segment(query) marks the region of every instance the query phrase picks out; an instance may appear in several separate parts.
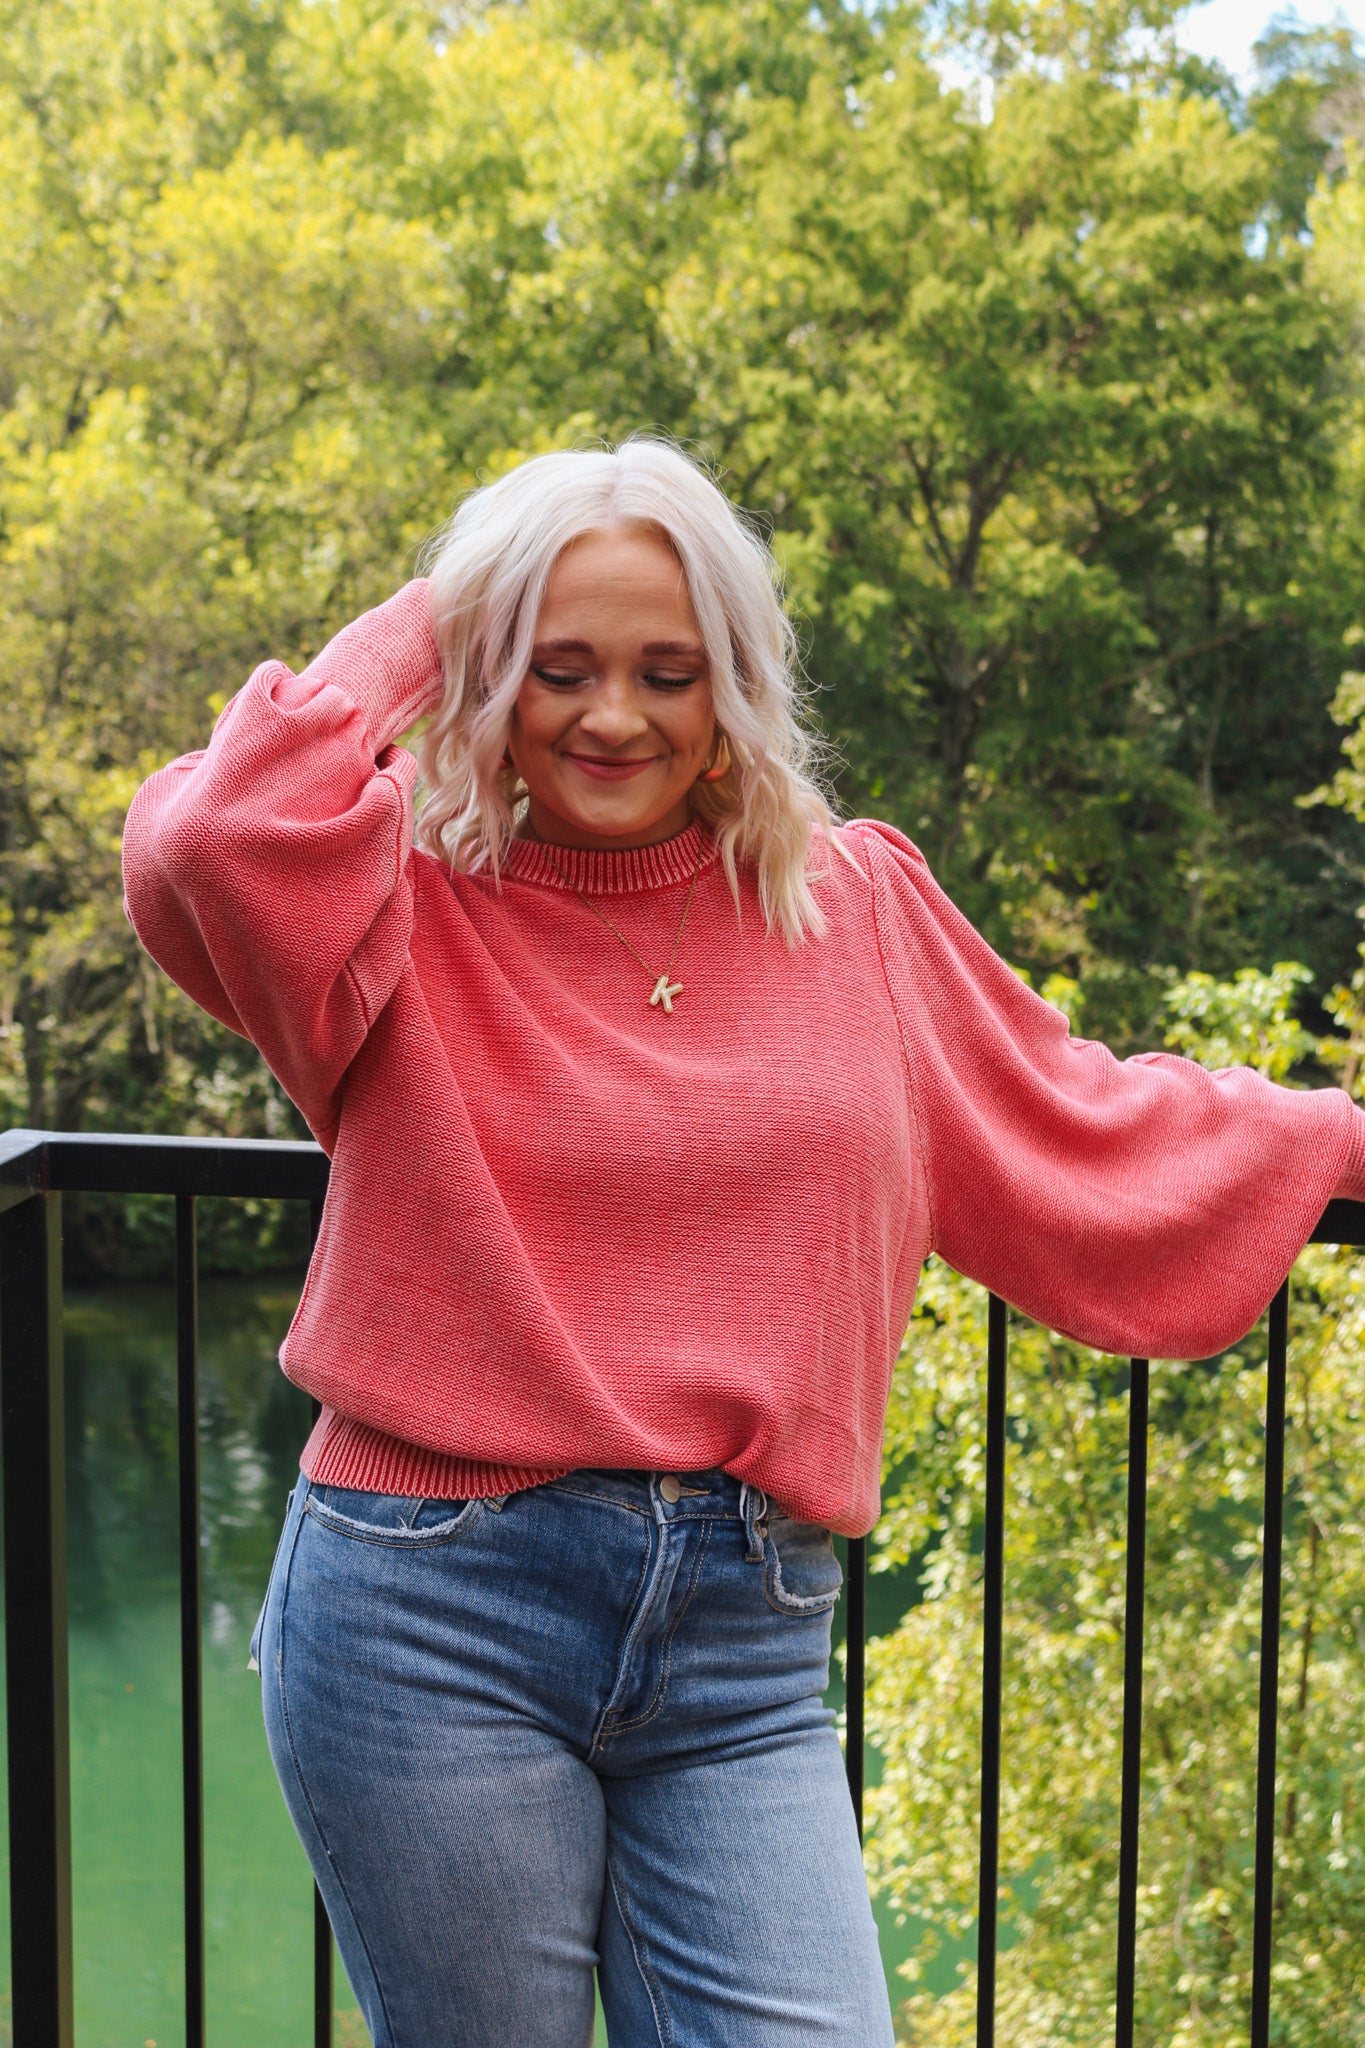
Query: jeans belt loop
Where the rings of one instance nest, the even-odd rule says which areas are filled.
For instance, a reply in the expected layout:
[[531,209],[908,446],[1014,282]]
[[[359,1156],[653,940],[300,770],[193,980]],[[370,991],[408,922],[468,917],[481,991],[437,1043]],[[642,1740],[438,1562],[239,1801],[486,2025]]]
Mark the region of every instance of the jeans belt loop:
[[764,1523],[768,1510],[768,1502],[764,1491],[745,1482],[741,1483],[739,1509],[744,1525],[747,1545],[746,1562],[762,1562],[763,1554]]

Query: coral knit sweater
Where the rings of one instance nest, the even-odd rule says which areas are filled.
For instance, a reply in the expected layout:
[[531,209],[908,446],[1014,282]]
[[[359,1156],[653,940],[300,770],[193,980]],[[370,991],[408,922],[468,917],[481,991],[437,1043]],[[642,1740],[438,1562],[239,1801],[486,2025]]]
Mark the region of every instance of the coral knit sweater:
[[[1365,1195],[1365,1118],[1339,1090],[1300,1092],[1156,1053],[1119,1062],[1027,989],[948,901],[911,843],[875,821],[840,828],[852,861],[815,851],[828,934],[793,947],[765,931],[752,878],[742,874],[738,911],[711,843],[698,827],[642,851],[572,852],[518,841],[502,878],[455,872],[412,847],[413,758],[393,742],[432,702],[441,681],[421,581],[346,628],[301,675],[269,661],[225,708],[207,748],[153,774],[133,803],[124,844],[128,912],[146,948],[198,1004],[256,1044],[333,1160],[321,1235],[282,1356],[285,1372],[324,1404],[303,1470],[330,1483],[435,1497],[501,1494],[583,1466],[726,1471],[765,1490],[790,1514],[858,1535],[875,1521],[887,1380],[929,1250],[1045,1323],[1108,1352],[1197,1358],[1238,1339],[1264,1309],[1331,1195]],[[598,902],[650,963],[666,963],[698,857],[700,868],[675,973],[684,986],[672,1016],[647,1002],[652,979],[564,882]]]

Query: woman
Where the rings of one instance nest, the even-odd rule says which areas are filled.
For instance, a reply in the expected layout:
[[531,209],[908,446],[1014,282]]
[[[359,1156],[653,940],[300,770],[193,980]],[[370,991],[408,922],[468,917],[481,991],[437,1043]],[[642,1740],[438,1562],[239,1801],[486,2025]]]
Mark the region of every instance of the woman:
[[[931,1248],[1038,1319],[1109,1352],[1207,1356],[1256,1320],[1332,1194],[1365,1194],[1365,1119],[1340,1091],[1296,1092],[1156,1054],[1118,1063],[1032,994],[941,895],[914,846],[880,823],[836,824],[814,780],[796,709],[793,644],[765,549],[702,471],[671,446],[641,438],[614,451],[541,456],[467,499],[434,552],[430,574],[347,628],[299,675],[267,662],[225,710],[206,749],[155,774],[132,806],[125,851],[129,912],[146,947],[205,1010],[254,1040],[334,1161],[322,1231],[282,1362],[323,1407],[302,1459],[256,1640],[272,1755],[377,2048],[580,2048],[591,2039],[595,1965],[612,2043],[725,2048],[885,2048],[892,2025],[835,1733],[822,1703],[838,1574],[828,1532],[865,1533],[878,1513],[879,1442],[890,1367]],[[413,826],[414,760],[395,741],[424,715],[425,805]]]

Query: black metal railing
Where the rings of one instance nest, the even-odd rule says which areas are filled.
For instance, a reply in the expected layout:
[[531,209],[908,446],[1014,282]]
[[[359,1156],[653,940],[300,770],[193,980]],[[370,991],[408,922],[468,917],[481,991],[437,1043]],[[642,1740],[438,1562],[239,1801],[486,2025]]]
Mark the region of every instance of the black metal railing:
[[[10,1858],[13,2048],[73,2048],[70,1824],[61,1265],[62,1192],[164,1195],[175,1199],[186,2048],[205,2048],[196,1200],[204,1196],[298,1199],[309,1202],[316,1237],[328,1162],[315,1145],[13,1131],[0,1138],[0,1416],[2,1419]],[[997,1945],[1006,1478],[1008,1307],[992,1295],[988,1311],[977,2048],[994,2048]],[[1284,1456],[1288,1283],[1269,1311],[1250,2048],[1269,2048]],[[1132,1360],[1128,1470],[1115,2048],[1133,2048],[1141,1745],[1149,1364]],[[846,1770],[860,1831],[864,1791],[866,1541],[849,1542],[846,1598]],[[332,1935],[320,1897],[314,1892],[314,2048],[330,2048],[332,2038]],[[1365,1204],[1332,1202],[1313,1233],[1313,1241],[1365,1247]]]
[[[13,2048],[72,2048],[73,2035],[63,1367],[61,1324],[61,1196],[65,1192],[167,1195],[176,1201],[175,1270],[186,2048],[205,2048],[205,1985],[199,1458],[199,1376],[196,1202],[201,1197],[291,1198],[309,1201],[316,1235],[329,1165],[320,1149],[310,1144],[98,1136],[13,1131],[0,1138],[0,1419],[2,1423]],[[332,1939],[325,1908],[314,1890],[314,2048],[332,2048]]]

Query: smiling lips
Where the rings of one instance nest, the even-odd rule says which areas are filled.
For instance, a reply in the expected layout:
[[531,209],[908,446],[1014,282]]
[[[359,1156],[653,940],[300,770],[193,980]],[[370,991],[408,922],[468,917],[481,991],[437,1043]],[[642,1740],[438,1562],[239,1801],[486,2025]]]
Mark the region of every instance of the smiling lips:
[[585,773],[597,779],[608,781],[624,781],[654,764],[656,756],[615,760],[566,751],[564,757]]

